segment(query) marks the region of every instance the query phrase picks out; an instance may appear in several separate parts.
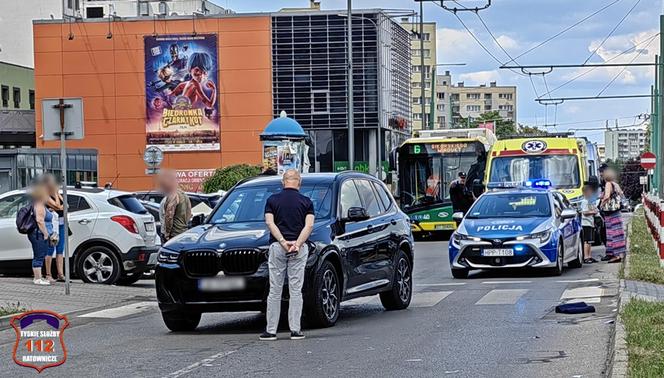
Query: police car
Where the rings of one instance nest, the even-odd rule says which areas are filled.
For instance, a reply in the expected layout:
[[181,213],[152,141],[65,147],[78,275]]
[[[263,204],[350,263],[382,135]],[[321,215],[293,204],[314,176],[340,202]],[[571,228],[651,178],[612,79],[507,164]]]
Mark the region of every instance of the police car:
[[566,262],[570,268],[582,267],[583,253],[580,222],[578,213],[564,195],[557,191],[549,190],[550,182],[546,180],[534,180],[518,185],[500,184],[500,188],[488,184],[489,191],[478,198],[467,214],[455,213],[454,218],[462,222],[453,234],[449,244],[449,256],[452,275],[456,278],[466,278],[470,270],[505,268],[544,268],[554,275],[560,275]]

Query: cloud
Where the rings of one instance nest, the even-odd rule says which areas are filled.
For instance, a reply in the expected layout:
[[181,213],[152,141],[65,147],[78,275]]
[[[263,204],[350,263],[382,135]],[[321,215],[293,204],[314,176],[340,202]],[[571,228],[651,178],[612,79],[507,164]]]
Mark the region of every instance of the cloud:
[[469,85],[474,85],[487,84],[492,81],[500,81],[501,77],[500,73],[496,70],[489,70],[485,71],[480,71],[465,73],[458,75],[459,80],[463,81]]
[[519,44],[517,41],[510,37],[505,35],[501,35],[496,38],[502,47],[507,50],[514,50],[519,48]]
[[[465,29],[437,28],[437,50],[439,62],[465,62],[476,66],[485,62],[484,66],[496,67],[497,63],[494,59],[490,57]],[[481,33],[471,28],[471,32],[499,59],[508,60],[502,52],[487,33]],[[518,41],[506,35],[497,35],[496,38],[503,47],[508,51],[518,49],[520,45]]]

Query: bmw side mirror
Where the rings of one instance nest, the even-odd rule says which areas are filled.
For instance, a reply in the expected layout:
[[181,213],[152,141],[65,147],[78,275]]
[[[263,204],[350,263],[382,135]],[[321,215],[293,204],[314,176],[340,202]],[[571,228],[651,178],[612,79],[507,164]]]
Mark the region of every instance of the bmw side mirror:
[[457,222],[461,222],[463,220],[464,214],[463,212],[454,212],[452,216],[453,220]]
[[365,209],[361,207],[352,207],[348,209],[346,220],[351,222],[362,221],[366,220],[370,218],[366,209]]
[[193,216],[190,222],[189,223],[190,228],[192,228],[200,225],[204,223],[205,219],[205,215],[203,214],[198,214],[194,216]]
[[564,209],[561,214],[561,218],[564,220],[572,219],[576,218],[578,214],[576,209],[575,209],[567,208],[569,209]]

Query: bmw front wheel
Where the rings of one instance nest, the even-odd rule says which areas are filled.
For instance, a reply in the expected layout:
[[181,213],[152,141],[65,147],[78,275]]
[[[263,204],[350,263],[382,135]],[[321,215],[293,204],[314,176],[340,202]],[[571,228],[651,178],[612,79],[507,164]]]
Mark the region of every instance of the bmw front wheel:
[[397,262],[395,269],[391,290],[380,293],[380,299],[383,306],[386,310],[399,310],[407,308],[409,306],[412,296],[413,283],[412,282],[412,268],[409,259],[403,251],[399,251]]

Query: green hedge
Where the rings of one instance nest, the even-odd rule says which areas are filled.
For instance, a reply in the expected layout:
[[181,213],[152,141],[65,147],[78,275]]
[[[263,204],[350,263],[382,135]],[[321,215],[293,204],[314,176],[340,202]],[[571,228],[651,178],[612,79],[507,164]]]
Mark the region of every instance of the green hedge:
[[216,192],[220,190],[227,191],[240,181],[246,178],[255,176],[261,173],[261,168],[258,166],[254,166],[246,164],[241,164],[237,165],[233,165],[222,168],[216,170],[213,176],[210,177],[203,182],[203,191],[206,193]]

